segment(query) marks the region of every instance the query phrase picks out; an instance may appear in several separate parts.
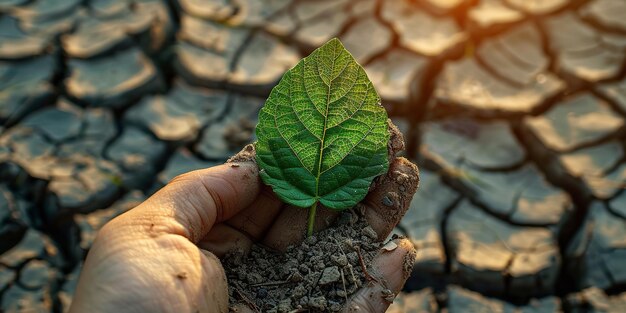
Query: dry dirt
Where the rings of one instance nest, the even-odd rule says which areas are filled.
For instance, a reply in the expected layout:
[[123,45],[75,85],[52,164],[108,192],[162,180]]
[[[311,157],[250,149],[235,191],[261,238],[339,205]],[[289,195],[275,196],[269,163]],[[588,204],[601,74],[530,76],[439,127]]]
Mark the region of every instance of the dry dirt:
[[377,241],[377,234],[367,223],[362,213],[357,210],[348,210],[341,214],[331,227],[314,234],[299,245],[290,247],[283,253],[273,251],[257,244],[253,246],[250,253],[246,256],[241,253],[231,253],[222,260],[227,273],[231,306],[242,303],[260,312],[290,312],[297,310],[316,312],[339,312],[351,295],[375,276],[365,272],[363,266],[368,266],[383,244]]

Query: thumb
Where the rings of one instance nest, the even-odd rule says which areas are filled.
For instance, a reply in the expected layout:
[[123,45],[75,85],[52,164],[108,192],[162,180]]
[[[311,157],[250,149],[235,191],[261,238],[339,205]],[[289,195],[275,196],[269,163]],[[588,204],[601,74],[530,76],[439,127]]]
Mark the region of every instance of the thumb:
[[221,222],[233,216],[238,212],[250,205],[257,196],[260,189],[260,184],[257,165],[251,161],[237,164],[231,163],[186,173],[175,178],[143,203],[114,220],[117,226],[131,226],[136,228],[139,233],[168,233],[181,235],[195,243],[206,235],[215,223]]
[[391,251],[382,250],[380,254],[376,256],[373,262],[371,273],[378,281],[367,285],[351,297],[343,312],[367,312],[372,313],[385,312],[410,275],[416,256],[416,251],[411,242],[407,239],[397,239],[392,242],[397,243],[397,247]]

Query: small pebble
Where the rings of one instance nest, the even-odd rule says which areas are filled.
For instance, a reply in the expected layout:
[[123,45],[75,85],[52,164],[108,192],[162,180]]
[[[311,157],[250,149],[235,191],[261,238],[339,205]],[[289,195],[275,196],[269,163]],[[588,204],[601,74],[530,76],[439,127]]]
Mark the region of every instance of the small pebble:
[[387,195],[385,195],[382,200],[382,204],[386,206],[393,206],[393,204],[394,204],[392,199]]
[[323,246],[323,250],[327,253],[334,253],[336,249],[337,246],[333,243],[325,243]]
[[309,301],[309,306],[310,306],[315,309],[322,311],[326,310],[327,302],[326,298],[324,296],[320,296],[318,297],[312,297]]
[[335,312],[339,312],[341,309],[342,308],[340,304],[336,302],[330,302],[328,306],[330,311]]
[[400,184],[403,184],[409,180],[409,175],[406,174],[396,170],[392,173],[396,176],[396,182]]
[[259,276],[261,275],[257,273],[248,273],[246,278],[247,278],[248,283],[253,284],[261,283],[263,281],[263,277]]
[[361,310],[360,306],[356,304],[351,304],[349,309],[347,310],[350,312],[360,312]]
[[309,300],[308,296],[304,296],[300,299],[299,304],[300,305],[304,306],[308,305],[309,301]]
[[239,280],[245,280],[247,275],[246,274],[245,272],[241,271],[237,273],[237,276]]
[[305,288],[301,285],[297,285],[293,290],[292,296],[297,299],[302,298],[307,293]]
[[358,256],[356,252],[351,252],[346,255],[350,263],[356,264],[359,261]]
[[339,281],[341,279],[341,275],[339,270],[337,266],[331,266],[333,267],[329,267],[325,268],[320,279],[318,283],[320,285],[326,285],[335,282]]
[[282,313],[286,313],[291,311],[291,300],[289,299],[285,299],[280,302],[278,306],[277,311]]
[[339,266],[343,267],[347,265],[348,263],[347,256],[343,254],[339,254],[341,255],[332,255],[331,258],[334,263]]
[[383,250],[387,252],[393,251],[399,246],[393,241],[389,241],[382,247],[382,251]]
[[395,295],[392,291],[388,289],[385,289],[381,291],[381,297],[386,301],[390,303],[395,299]]
[[326,266],[323,261],[321,261],[317,262],[314,266],[315,270],[321,270],[325,269]]
[[[359,218],[359,215],[358,217],[357,213],[351,211],[350,214],[350,224],[351,226],[356,224],[358,222]],[[363,214],[365,214],[362,211],[360,212]],[[363,208],[365,207],[361,207],[359,208]]]
[[361,234],[367,237],[372,239],[376,239],[378,238],[378,234],[375,232],[371,226],[366,226],[361,230]]
[[353,249],[354,249],[353,241],[351,239],[347,238],[342,242],[342,243],[344,247],[344,248]]
[[258,289],[257,292],[256,296],[261,299],[263,299],[267,297],[268,293],[267,289],[262,287]]
[[315,236],[311,236],[307,238],[305,242],[310,245],[313,245],[317,243],[317,237]]
[[344,297],[344,299],[347,295],[346,291],[341,289],[342,290],[337,290],[336,292],[337,296],[342,297]]
[[298,272],[295,272],[290,276],[289,281],[292,282],[299,282],[303,280],[303,276]]

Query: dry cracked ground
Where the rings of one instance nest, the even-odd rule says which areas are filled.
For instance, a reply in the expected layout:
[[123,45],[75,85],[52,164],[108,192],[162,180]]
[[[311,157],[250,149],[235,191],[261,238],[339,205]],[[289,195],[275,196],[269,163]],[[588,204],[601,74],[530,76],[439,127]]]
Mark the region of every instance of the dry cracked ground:
[[421,166],[422,184],[397,232],[409,236],[419,251],[413,274],[390,310],[405,312],[626,312],[626,1],[620,0],[212,0],[0,0],[0,312],[64,312],[70,303],[82,261],[98,229],[111,218],[134,206],[179,173],[218,164],[252,140],[257,110],[283,72],[328,39],[338,36],[367,70],[391,116],[404,132],[408,145],[407,155]]

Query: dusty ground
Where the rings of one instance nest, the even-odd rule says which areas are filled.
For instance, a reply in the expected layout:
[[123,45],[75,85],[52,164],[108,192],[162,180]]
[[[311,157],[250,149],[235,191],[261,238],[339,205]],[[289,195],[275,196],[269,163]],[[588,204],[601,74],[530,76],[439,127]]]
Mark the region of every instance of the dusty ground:
[[353,211],[346,211],[329,227],[308,238],[301,244],[290,246],[284,253],[271,250],[261,245],[254,245],[247,256],[234,252],[224,258],[223,263],[225,267],[230,289],[231,304],[241,304],[254,307],[261,312],[291,312],[295,310],[310,310],[314,312],[338,312],[342,310],[348,298],[368,282],[363,266],[369,267],[372,260],[379,251],[382,243],[376,243],[378,235],[367,223],[363,215]]
[[519,309],[542,312],[626,311],[626,152],[626,47],[626,3],[619,0],[391,0],[314,0],[231,1],[185,0],[69,1],[15,0],[0,2],[0,306],[0,311],[63,312],[68,306],[81,263],[97,230],[109,219],[135,205],[180,172],[221,163],[252,139],[256,114],[274,83],[287,68],[331,37],[337,36],[365,67],[393,118],[407,138],[407,156],[421,165],[422,185],[397,232],[409,236],[419,251],[413,273],[394,309],[430,312],[504,311]]

